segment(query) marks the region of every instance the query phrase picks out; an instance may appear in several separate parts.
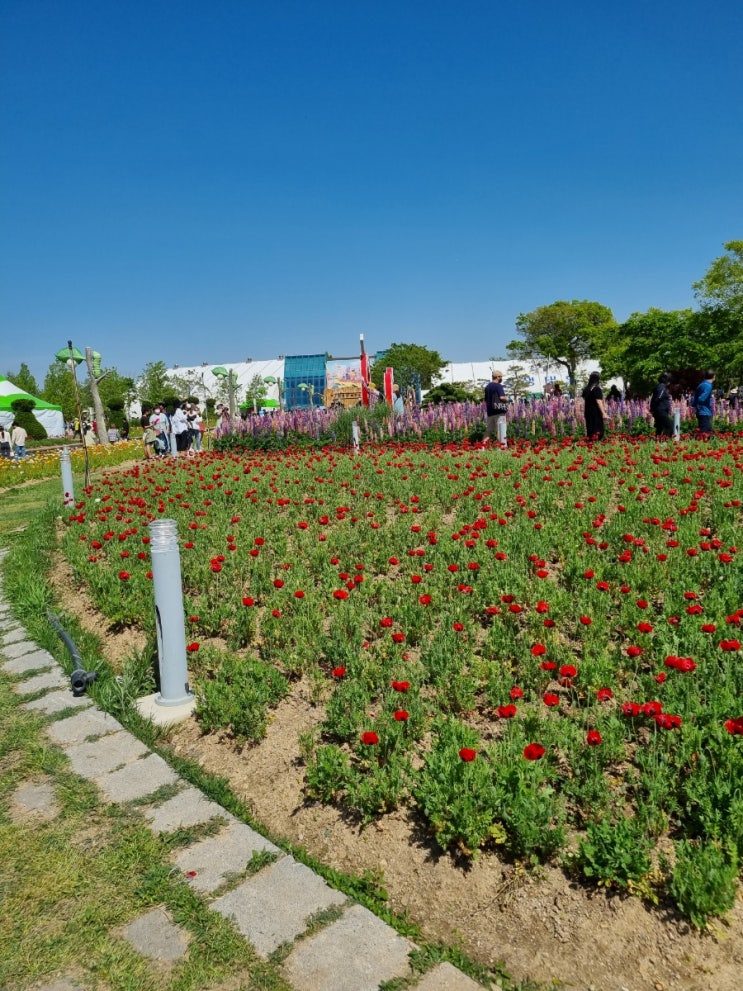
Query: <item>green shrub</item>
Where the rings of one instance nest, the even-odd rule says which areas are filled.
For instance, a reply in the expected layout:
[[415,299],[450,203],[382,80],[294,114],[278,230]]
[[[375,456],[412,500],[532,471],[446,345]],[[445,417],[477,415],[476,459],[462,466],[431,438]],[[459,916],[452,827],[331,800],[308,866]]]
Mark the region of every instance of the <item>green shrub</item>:
[[642,882],[651,869],[651,841],[638,820],[622,818],[616,821],[606,819],[588,824],[585,838],[580,841],[575,861],[584,876],[597,880],[600,884],[622,888],[629,888]]
[[39,441],[47,438],[47,432],[43,425],[34,417],[32,412],[36,405],[33,400],[18,399],[11,403],[15,423],[26,430],[30,439]]
[[313,756],[309,759],[305,779],[306,783],[305,788],[307,793],[310,797],[323,802],[329,802],[335,799],[344,791],[348,784],[350,776],[350,765],[348,755],[336,745],[330,744],[318,748]]
[[736,897],[738,866],[738,858],[733,846],[726,850],[717,844],[683,840],[676,845],[676,861],[669,885],[670,894],[679,910],[699,928],[703,927],[710,917],[723,915],[732,908]]
[[205,678],[196,687],[196,716],[205,732],[221,729],[229,729],[239,742],[257,742],[265,736],[268,720],[268,710],[279,702],[288,692],[288,682],[276,669],[259,661],[242,659],[233,655],[228,655],[211,678]]

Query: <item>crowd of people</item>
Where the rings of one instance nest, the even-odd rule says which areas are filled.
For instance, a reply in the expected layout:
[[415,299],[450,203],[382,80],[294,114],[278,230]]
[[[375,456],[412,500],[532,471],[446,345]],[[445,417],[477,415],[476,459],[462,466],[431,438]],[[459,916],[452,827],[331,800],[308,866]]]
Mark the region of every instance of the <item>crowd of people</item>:
[[154,408],[143,407],[141,421],[143,432],[145,459],[172,456],[176,457],[180,454],[193,455],[201,450],[205,425],[199,406],[188,402],[180,402],[169,408],[162,403],[156,404]]
[[[484,444],[491,444],[495,437],[500,448],[507,448],[507,414],[510,401],[505,391],[502,372],[493,369],[491,382],[485,386],[486,426]],[[594,442],[604,438],[608,416],[599,371],[593,371],[581,393],[584,406],[584,417],[586,437]],[[673,400],[670,388],[672,377],[667,371],[660,375],[650,398],[649,409],[653,419],[657,440],[674,436],[673,409]],[[708,370],[689,398],[689,404],[696,414],[698,437],[709,438],[713,433],[715,371]],[[562,394],[559,384],[555,383],[545,391],[545,399],[561,398]],[[612,385],[606,399],[617,400],[622,398],[616,385]],[[734,390],[736,400],[738,390]]]

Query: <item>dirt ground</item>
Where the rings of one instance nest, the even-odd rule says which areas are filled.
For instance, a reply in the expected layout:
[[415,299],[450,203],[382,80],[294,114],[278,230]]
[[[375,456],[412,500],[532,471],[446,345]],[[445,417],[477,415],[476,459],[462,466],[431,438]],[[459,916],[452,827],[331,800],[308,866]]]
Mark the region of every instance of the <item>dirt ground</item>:
[[[305,801],[302,789],[303,769],[298,746],[298,735],[321,721],[323,712],[311,704],[306,686],[299,681],[277,710],[262,744],[241,750],[221,734],[202,735],[193,718],[171,730],[168,741],[174,752],[229,780],[235,793],[274,834],[302,846],[325,864],[351,874],[378,872],[394,911],[406,914],[420,926],[426,939],[459,946],[472,958],[488,966],[502,962],[512,977],[580,991],[737,991],[743,984],[743,901],[740,896],[728,918],[701,934],[666,908],[649,906],[635,897],[619,897],[573,883],[559,867],[547,867],[532,876],[488,852],[467,868],[450,857],[436,853],[415,818],[402,812],[387,816],[380,824],[361,830],[343,817],[337,809]],[[112,633],[85,595],[75,590],[65,562],[57,559],[53,579],[65,607],[103,639],[105,658],[115,666],[129,653],[144,646],[138,633]]]

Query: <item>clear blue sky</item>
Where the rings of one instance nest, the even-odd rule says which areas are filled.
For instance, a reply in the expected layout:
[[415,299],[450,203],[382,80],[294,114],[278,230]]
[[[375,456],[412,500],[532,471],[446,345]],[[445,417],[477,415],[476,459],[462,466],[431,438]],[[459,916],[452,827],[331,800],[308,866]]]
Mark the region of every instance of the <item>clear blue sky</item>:
[[743,5],[740,0],[589,3],[582,0],[357,0],[244,0],[1,0],[0,10],[0,373],[26,362],[41,384],[53,355],[71,337],[76,347],[92,346],[123,374],[137,374],[148,360],[185,365],[328,351],[335,356],[354,354],[362,331],[371,352],[397,341],[425,344],[449,360],[483,360],[502,353],[518,314],[559,299],[594,299],[611,307],[618,320],[648,308],[679,309],[694,305],[691,283],[702,276],[727,240],[743,237]]

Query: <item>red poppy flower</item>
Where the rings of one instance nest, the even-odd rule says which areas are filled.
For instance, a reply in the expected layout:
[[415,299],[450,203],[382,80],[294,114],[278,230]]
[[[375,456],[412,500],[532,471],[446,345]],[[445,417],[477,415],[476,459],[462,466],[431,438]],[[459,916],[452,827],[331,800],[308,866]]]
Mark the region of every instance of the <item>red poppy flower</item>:
[[564,678],[575,678],[577,675],[577,668],[573,665],[568,664],[560,667],[559,672],[560,676]]
[[408,692],[410,688],[410,682],[406,681],[394,681],[391,683],[393,690],[404,693]]
[[531,653],[533,657],[542,656],[546,653],[546,648],[544,645],[536,643],[531,648]]
[[609,583],[605,581],[600,581],[595,584],[598,591],[608,591],[610,587]]
[[732,718],[725,721],[724,726],[727,732],[732,735],[739,735],[743,736],[743,717],[739,717],[738,719]]
[[366,731],[360,736],[363,744],[371,746],[375,745],[379,743],[379,738],[377,733],[373,731]]
[[394,712],[394,717],[395,721],[401,722],[409,720],[409,713],[405,710],[401,709]]
[[653,632],[653,627],[651,623],[645,622],[639,622],[637,626],[638,631],[642,633],[649,633]]
[[632,645],[626,648],[626,652],[629,657],[634,658],[640,656],[643,652],[642,648],[636,645]]
[[580,623],[585,626],[589,626],[592,624],[592,620],[590,617],[582,615],[579,618]]
[[535,742],[529,744],[524,748],[523,753],[525,759],[532,761],[540,759],[545,755],[545,748],[540,744]]
[[513,686],[509,693],[511,699],[515,701],[516,700],[523,698],[524,694],[523,689],[518,686]]
[[611,689],[607,687],[604,687],[597,690],[596,694],[598,701],[607,701],[613,698],[613,693]]
[[121,581],[126,581],[130,579],[130,573],[124,570],[120,571],[118,576]]
[[591,746],[596,746],[602,744],[602,738],[600,732],[594,729],[590,729],[587,734],[586,739],[587,744]]
[[392,634],[392,638],[393,642],[398,643],[403,643],[405,640],[405,634],[401,632],[396,632]]
[[668,675],[664,672],[661,672],[656,675],[655,679],[658,684],[661,684],[667,680]]
[[537,613],[545,613],[549,612],[550,607],[548,603],[544,601],[540,600],[537,604],[535,608]]
[[595,572],[591,569],[586,569],[588,570],[584,571],[583,577],[587,579],[591,579],[591,578],[595,577]]
[[187,652],[195,652],[199,650],[199,642],[191,642],[186,647]]
[[333,677],[340,679],[344,677],[346,673],[346,668],[343,666],[333,668],[332,673]]
[[702,632],[710,634],[715,632],[716,628],[715,624],[708,623],[702,625],[701,628]]
[[390,617],[385,617],[380,620],[380,626],[384,628],[390,628],[393,624],[393,619]]
[[430,595],[424,594],[419,597],[419,603],[424,606],[430,604],[432,600]]
[[273,609],[271,613],[271,615],[275,618],[279,618],[283,615],[279,609]]
[[477,753],[474,749],[464,747],[459,750],[459,756],[462,761],[467,762],[471,762],[476,759]]
[[543,696],[543,703],[549,707],[554,707],[559,705],[560,699],[558,695],[554,693],[545,693]]
[[198,615],[188,616],[189,622],[197,624],[199,621],[199,617],[197,616]]
[[522,612],[522,606],[516,603],[511,603],[508,608],[508,611],[513,614],[518,614]]
[[557,666],[556,662],[549,660],[545,660],[540,665],[540,669],[547,671],[554,671]]
[[656,724],[660,728],[668,730],[680,728],[681,724],[681,717],[674,715],[660,713],[654,716],[654,720]]
[[513,704],[506,704],[504,705],[498,706],[496,711],[499,718],[506,719],[513,718],[517,712],[517,707]]
[[464,630],[464,626],[465,625],[460,622],[456,622],[452,624],[452,629],[456,632],[461,632]]
[[721,650],[730,652],[740,650],[741,645],[739,640],[735,639],[725,639],[720,641],[719,646]]
[[348,598],[349,594],[348,590],[342,589],[338,589],[333,591],[333,597],[337,600],[343,600]]
[[222,566],[220,562],[213,559],[210,563],[210,570],[214,573],[218,573],[222,571]]
[[242,604],[247,607],[253,606],[255,604],[255,600],[249,596],[247,596],[242,598]]

